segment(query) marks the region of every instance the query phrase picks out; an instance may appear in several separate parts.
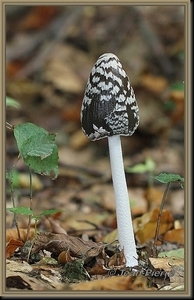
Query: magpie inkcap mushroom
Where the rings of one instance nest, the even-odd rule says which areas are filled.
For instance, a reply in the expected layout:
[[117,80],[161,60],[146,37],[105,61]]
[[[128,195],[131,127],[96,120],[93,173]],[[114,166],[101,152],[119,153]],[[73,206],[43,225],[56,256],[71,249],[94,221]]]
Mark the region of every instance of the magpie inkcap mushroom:
[[83,132],[92,142],[107,137],[108,141],[113,183],[116,203],[116,209],[118,233],[120,248],[124,250],[126,265],[131,267],[137,265],[138,256],[136,250],[135,240],[133,230],[131,212],[128,191],[124,169],[120,136],[131,136],[135,131],[139,124],[139,110],[133,89],[131,86],[130,81],[117,56],[111,53],[105,53],[98,58],[91,71],[87,83],[81,109],[81,124]]

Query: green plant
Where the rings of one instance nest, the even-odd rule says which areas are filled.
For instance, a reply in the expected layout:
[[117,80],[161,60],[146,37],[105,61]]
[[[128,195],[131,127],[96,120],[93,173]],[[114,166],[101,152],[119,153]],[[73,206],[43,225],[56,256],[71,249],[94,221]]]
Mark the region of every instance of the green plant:
[[149,157],[148,156],[145,160],[145,163],[139,163],[133,166],[134,167],[129,167],[125,168],[125,171],[128,173],[136,173],[140,174],[144,173],[148,173],[148,186],[149,188],[153,186],[153,176],[156,169],[156,165],[153,159]]
[[[19,229],[17,223],[17,214],[24,214],[29,216],[29,219],[27,231],[27,238],[30,228],[32,218],[35,220],[35,228],[38,220],[43,216],[55,213],[62,210],[46,210],[39,215],[38,216],[34,215],[32,207],[33,192],[32,191],[32,172],[34,172],[43,175],[52,176],[52,180],[56,179],[59,173],[58,168],[58,150],[57,146],[55,142],[55,134],[48,133],[46,130],[31,123],[20,124],[16,126],[6,123],[8,129],[12,129],[18,148],[19,152],[17,160],[10,171],[6,173],[6,177],[9,182],[11,189],[11,198],[13,206],[12,208],[7,208],[7,210],[14,213],[14,222],[18,232],[18,236],[20,239]],[[16,207],[15,203],[14,192],[14,187],[13,178],[15,169],[17,162],[21,157],[29,170],[30,192],[30,202],[29,207]]]
[[20,103],[14,99],[10,97],[7,96],[6,99],[6,106],[9,107],[7,106],[13,107],[19,109],[20,107]]
[[154,240],[153,246],[152,251],[153,249],[153,256],[156,257],[157,255],[157,249],[156,245],[158,238],[159,231],[161,218],[162,213],[166,197],[171,183],[173,182],[177,182],[180,184],[181,188],[184,188],[184,178],[177,174],[173,174],[169,173],[170,174],[164,173],[162,173],[158,175],[153,177],[155,179],[162,183],[166,184],[166,185],[161,203],[159,212],[158,217],[157,223]]

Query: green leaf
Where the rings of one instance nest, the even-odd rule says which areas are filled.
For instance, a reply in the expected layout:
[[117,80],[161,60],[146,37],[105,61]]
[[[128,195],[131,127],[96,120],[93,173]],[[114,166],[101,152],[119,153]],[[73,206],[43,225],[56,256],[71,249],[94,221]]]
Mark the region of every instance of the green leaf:
[[7,208],[8,211],[18,214],[33,216],[33,213],[31,209],[27,207],[21,207],[23,206],[19,207]]
[[21,153],[21,149],[24,142],[29,139],[29,138],[37,133],[49,133],[46,130],[31,123],[23,123],[25,124],[20,124],[14,127],[14,134],[18,147],[18,148]]
[[21,148],[20,151],[21,156],[24,158],[28,156],[36,156],[41,158],[42,159],[43,159],[50,155],[52,152],[55,145],[55,135],[53,134],[52,134],[39,133],[35,134],[29,138],[23,143]]
[[155,163],[151,158],[147,158],[144,164],[142,163],[134,165],[136,166],[126,168],[126,172],[133,173],[139,173],[152,172],[154,171],[156,167]]
[[43,216],[51,215],[58,212],[62,212],[66,210],[53,209],[49,209],[44,211],[43,212],[36,216],[34,215],[32,218],[36,220],[42,219],[40,218]]
[[42,160],[40,157],[28,157],[24,158],[24,161],[27,166],[35,172],[41,175],[52,176],[53,181],[55,179],[56,179],[59,173],[58,166],[58,160],[59,158],[58,153],[58,149],[56,145],[55,145],[53,149],[53,151],[51,155]]
[[171,90],[184,91],[184,83],[182,82],[178,82],[173,84],[170,86],[170,88]]
[[159,181],[163,183],[168,183],[174,181],[181,181],[179,182],[184,183],[184,177],[183,179],[180,175],[176,174],[172,174],[162,173],[158,175],[153,177],[154,178]]
[[21,107],[20,103],[15,100],[12,98],[7,96],[6,99],[6,106],[10,106],[18,109]]
[[168,251],[162,252],[158,254],[158,257],[177,257],[183,259],[184,259],[184,248],[179,248],[179,249]]
[[53,172],[53,180],[57,177],[59,173],[58,168],[58,150],[57,146],[55,142],[55,134],[49,134],[46,130],[31,123],[21,124],[17,125],[14,129],[14,133],[20,154],[24,161],[27,166],[39,174],[44,175],[51,175]]
[[176,105],[174,101],[168,100],[170,101],[165,102],[164,106],[165,110],[169,111],[173,111],[176,107]]

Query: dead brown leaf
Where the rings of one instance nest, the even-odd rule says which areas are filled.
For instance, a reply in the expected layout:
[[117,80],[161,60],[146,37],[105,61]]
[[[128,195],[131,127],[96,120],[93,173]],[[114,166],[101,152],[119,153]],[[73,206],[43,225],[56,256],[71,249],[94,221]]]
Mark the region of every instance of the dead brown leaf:
[[[16,228],[10,228],[12,229],[7,229],[6,232],[6,242],[8,242],[12,239],[18,239],[19,237],[18,238],[18,233]],[[19,229],[21,239],[24,243],[26,241],[27,233],[27,229]],[[34,237],[35,230],[34,229],[30,229],[28,237],[28,239],[30,239]]]
[[63,251],[67,251],[68,250],[71,256],[79,258],[94,256],[96,256],[100,254],[105,246],[103,243],[96,243],[92,241],[85,241],[78,237],[69,236],[65,234],[55,234],[47,232],[39,232],[33,246],[32,251],[32,252],[36,253],[44,249],[51,252],[58,254],[59,254]]
[[75,94],[80,93],[82,93],[84,89],[84,83],[80,77],[77,74],[71,67],[68,63],[64,62],[61,61],[58,57],[58,56],[46,63],[44,71],[43,74],[43,78],[45,82],[51,83],[55,86],[54,87],[62,91]]
[[169,264],[170,257],[169,259],[169,257],[155,258],[151,258],[150,256],[149,261],[150,261],[152,266],[156,269],[162,269],[167,272],[170,272],[172,268],[171,267]]
[[108,278],[87,282],[82,282],[71,286],[72,291],[73,290],[99,290],[103,291],[104,290],[108,291],[125,290],[156,290],[155,288],[151,288],[145,287],[145,282],[144,284],[145,279],[144,277],[138,278],[138,282],[142,280],[141,286],[140,283],[136,284],[132,276],[113,276]]
[[184,245],[184,228],[176,228],[178,229],[174,229],[167,231],[163,238],[166,241],[173,243],[177,243],[183,245]]
[[6,258],[9,258],[14,252],[17,248],[24,245],[24,243],[23,242],[16,239],[10,239],[10,240],[6,247]]
[[163,191],[162,191],[159,189],[154,187],[150,187],[145,190],[145,196],[148,202],[150,209],[150,210],[156,208],[154,207],[159,207],[161,203],[163,195]]
[[45,290],[49,290],[54,289],[56,285],[60,283],[60,277],[56,268],[56,272],[54,268],[51,271],[51,266],[49,265],[47,272],[43,267],[39,267],[39,266],[34,267],[26,262],[24,261],[20,261],[8,260],[7,258],[6,263],[6,284],[7,288],[25,289],[36,290],[34,291]]
[[[160,208],[155,208],[155,209],[151,211],[146,213],[140,217],[137,218],[133,220],[135,234],[136,238],[139,242],[143,244],[149,240],[154,238],[157,224],[159,209]],[[174,224],[174,220],[170,211],[166,210],[163,210],[161,217],[161,221],[160,225],[159,234],[163,234],[167,232],[168,230],[172,229]]]
[[58,258],[58,262],[62,264],[66,264],[68,262],[72,261],[73,259],[71,256],[69,252],[69,250],[65,251],[63,251],[59,254]]
[[160,76],[156,76],[151,74],[147,74],[142,76],[141,81],[142,86],[143,86],[147,89],[155,93],[159,94],[163,92],[166,88],[168,84],[166,78]]
[[52,232],[52,233],[61,234],[59,233],[66,234],[67,234],[66,230],[60,226],[60,224],[55,220],[53,218],[47,217],[47,219],[48,219],[51,226]]
[[149,258],[150,261],[152,265],[156,268],[158,268],[164,270],[168,274],[171,283],[175,283],[176,282],[177,284],[184,283],[184,259],[183,259],[176,257],[166,257],[162,258]]

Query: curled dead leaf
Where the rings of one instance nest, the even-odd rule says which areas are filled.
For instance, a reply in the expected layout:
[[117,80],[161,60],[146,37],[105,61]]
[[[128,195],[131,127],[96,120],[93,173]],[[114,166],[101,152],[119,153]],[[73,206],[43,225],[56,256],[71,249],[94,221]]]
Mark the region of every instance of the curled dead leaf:
[[6,247],[6,258],[9,258],[14,252],[17,248],[24,245],[24,243],[23,242],[16,239],[10,239],[10,240]]
[[58,258],[58,262],[62,264],[66,264],[67,262],[71,262],[73,259],[70,254],[68,249],[67,251],[63,251],[59,254]]
[[62,251],[69,251],[70,255],[73,257],[81,258],[86,257],[96,256],[100,254],[105,246],[103,243],[96,243],[90,240],[89,241],[85,241],[78,237],[69,236],[65,234],[57,234],[46,232],[39,232],[35,241],[32,250],[33,253],[37,253],[41,250],[46,250],[54,253],[59,255]]

